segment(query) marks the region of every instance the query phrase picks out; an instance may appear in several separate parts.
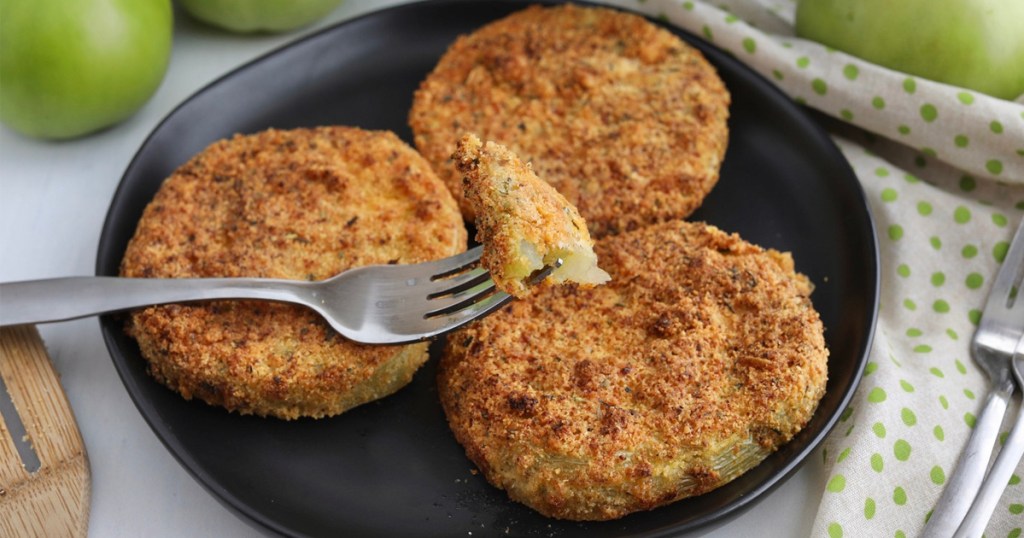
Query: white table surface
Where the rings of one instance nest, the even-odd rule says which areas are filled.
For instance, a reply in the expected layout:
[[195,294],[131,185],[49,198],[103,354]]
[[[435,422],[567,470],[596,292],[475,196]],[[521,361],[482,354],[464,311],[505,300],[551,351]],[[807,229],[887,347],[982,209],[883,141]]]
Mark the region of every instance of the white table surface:
[[[239,65],[298,37],[333,23],[404,0],[347,0],[327,18],[311,27],[284,35],[238,36],[199,25],[176,11],[174,45],[169,69],[159,90],[135,116],[112,128],[74,141],[50,142],[24,138],[5,128],[0,128],[0,281],[93,274],[99,234],[112,195],[124,170],[145,137],[172,108],[207,83]],[[39,326],[69,398],[87,448],[93,478],[89,534],[98,537],[133,536],[253,536],[256,530],[227,510],[199,485],[162,445],[133,405],[115,370],[102,341],[96,318]],[[709,532],[707,536],[808,536],[825,480],[819,449],[798,473],[743,515]]]

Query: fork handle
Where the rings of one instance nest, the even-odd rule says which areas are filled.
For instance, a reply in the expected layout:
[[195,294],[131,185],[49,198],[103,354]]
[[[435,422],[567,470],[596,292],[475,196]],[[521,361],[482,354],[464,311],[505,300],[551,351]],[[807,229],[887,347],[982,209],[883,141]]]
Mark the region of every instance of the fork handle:
[[0,326],[61,321],[167,303],[221,299],[256,299],[308,304],[308,286],[305,282],[274,279],[222,278],[158,279],[104,277],[69,277],[6,283],[0,284]]
[[954,534],[962,522],[977,494],[986,472],[1001,423],[1007,409],[1014,387],[1013,380],[1008,376],[996,385],[989,395],[955,469],[922,533],[922,538],[946,538]]
[[1017,415],[1013,429],[999,453],[989,473],[981,490],[956,534],[954,538],[977,538],[981,537],[996,506],[1024,453],[1024,405]]

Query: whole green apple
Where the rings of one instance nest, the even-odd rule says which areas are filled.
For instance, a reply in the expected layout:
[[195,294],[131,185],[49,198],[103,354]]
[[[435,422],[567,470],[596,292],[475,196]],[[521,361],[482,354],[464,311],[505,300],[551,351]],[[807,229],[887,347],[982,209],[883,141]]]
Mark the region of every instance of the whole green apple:
[[975,90],[1011,101],[1024,93],[1024,0],[799,0],[796,13],[796,33],[801,36],[890,68],[934,80]]
[[194,17],[209,24],[231,31],[240,33],[263,32],[282,32],[303,26],[321,18],[330,13],[342,0],[178,0],[179,5]]
[[54,139],[76,137],[111,125],[128,117],[144,104],[160,85],[167,68],[171,49],[173,18],[170,0],[1,0],[0,5],[0,122],[26,135]]

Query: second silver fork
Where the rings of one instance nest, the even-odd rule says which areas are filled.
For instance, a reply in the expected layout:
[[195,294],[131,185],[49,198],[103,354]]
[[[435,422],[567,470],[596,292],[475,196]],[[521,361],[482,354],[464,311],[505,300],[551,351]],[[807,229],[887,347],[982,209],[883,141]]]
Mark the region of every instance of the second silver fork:
[[[954,538],[980,538],[984,531],[999,501],[1024,453],[1024,401],[1022,403],[1011,431],[986,477],[981,489]],[[1024,336],[1017,343],[1012,363],[1012,367],[1019,387],[1024,391]]]
[[1018,342],[1024,334],[1024,299],[1017,300],[1024,271],[1024,220],[1022,220],[1001,267],[996,276],[982,312],[982,316],[971,343],[971,354],[976,363],[986,372],[992,383],[992,388],[954,471],[922,533],[925,538],[948,538],[956,532],[976,497],[983,481],[1000,427],[1014,389],[1014,382],[1011,372],[1011,360]]

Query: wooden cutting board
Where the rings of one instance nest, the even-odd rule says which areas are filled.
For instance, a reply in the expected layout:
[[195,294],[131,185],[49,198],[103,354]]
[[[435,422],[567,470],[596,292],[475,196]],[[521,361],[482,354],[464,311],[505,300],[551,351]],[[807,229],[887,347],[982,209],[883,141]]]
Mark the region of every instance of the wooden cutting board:
[[0,537],[83,537],[87,534],[90,497],[90,472],[84,445],[68,401],[35,326],[0,327]]

